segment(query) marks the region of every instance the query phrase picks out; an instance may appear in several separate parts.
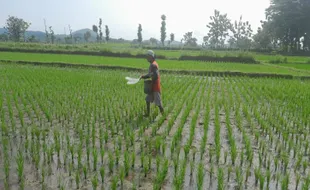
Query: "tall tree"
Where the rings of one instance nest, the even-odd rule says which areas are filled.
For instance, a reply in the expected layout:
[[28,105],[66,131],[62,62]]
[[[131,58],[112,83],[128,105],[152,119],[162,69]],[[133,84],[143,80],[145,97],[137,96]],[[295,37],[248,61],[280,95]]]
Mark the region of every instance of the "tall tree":
[[137,32],[138,40],[139,44],[141,45],[143,39],[142,36],[142,26],[143,25],[139,24],[138,29],[138,34]]
[[28,29],[31,24],[32,23],[29,23],[20,18],[19,18],[12,16],[8,16],[10,17],[6,20],[6,24],[5,28],[7,31],[8,35],[10,39],[16,42],[19,42],[23,36],[23,40],[25,41],[26,40],[25,33],[27,29]]
[[163,47],[164,45],[164,44],[166,37],[166,17],[167,16],[163,15],[161,17],[162,20],[161,25],[161,40]]
[[233,35],[229,41],[231,46],[234,46],[240,49],[249,49],[251,45],[252,31],[250,23],[248,21],[244,22],[242,19],[242,16],[240,16],[239,22],[235,21],[234,25],[231,29],[233,33]]
[[105,36],[106,40],[107,43],[110,39],[110,31],[107,25],[105,27],[106,38]]
[[[301,49],[301,39],[304,38],[309,39],[310,29],[309,21],[310,19],[310,4],[309,0],[271,0],[271,4],[266,10],[266,19],[267,17],[266,25],[270,27],[267,28],[273,33],[276,42],[280,42],[279,44],[283,50],[288,51],[297,51]],[[306,47],[310,45],[306,39],[306,44],[303,40],[303,47]]]
[[190,46],[194,47],[197,46],[197,39],[193,37],[193,32],[188,32],[183,35],[183,39],[185,43],[185,46]]
[[27,41],[30,42],[37,42],[37,41],[34,35],[30,35],[32,36],[28,37]]
[[272,39],[270,35],[269,35],[267,30],[263,27],[259,27],[256,34],[253,36],[254,44],[253,44],[256,49],[268,49],[272,48]]
[[49,29],[50,30],[51,42],[53,44],[55,40],[55,36],[54,32],[52,28],[52,26],[50,26]]
[[170,36],[170,41],[173,42],[175,38],[175,37],[174,33],[171,33]]
[[98,43],[100,39],[98,32],[98,28],[95,24],[94,26],[93,24],[92,29],[92,30],[97,34],[96,39]]
[[170,35],[170,39],[169,46],[170,44],[171,43],[174,41],[175,37],[174,33],[171,33]]
[[7,39],[9,39],[7,34],[0,34],[0,40],[1,42],[5,42],[9,40]]
[[261,21],[262,26],[260,27],[258,27],[257,32],[254,36],[253,34],[253,44],[256,49],[267,49],[276,48],[277,43],[278,44],[276,40],[275,40],[276,38],[269,25],[266,21]]
[[47,29],[46,20],[44,19],[45,33],[46,44],[47,43],[49,43],[49,31]]
[[[100,42],[101,42],[103,38],[102,27],[102,20],[100,17],[99,22],[99,38]],[[97,28],[97,30],[98,30],[98,29]]]
[[157,42],[158,40],[152,37],[151,39],[150,37],[150,41],[151,45],[157,44]]
[[69,31],[69,37],[72,44],[73,42],[73,37],[72,30],[70,25],[68,25]]
[[74,42],[76,43],[80,41],[81,39],[81,37],[77,35],[76,35],[72,38],[74,38]]
[[223,47],[227,36],[229,35],[229,31],[231,30],[232,26],[232,25],[229,18],[228,20],[227,14],[221,14],[220,11],[216,10],[214,12],[214,16],[212,16],[210,17],[211,21],[207,26],[209,29],[208,36],[210,45],[215,48],[219,47]]
[[210,43],[208,43],[209,41],[209,37],[208,36],[204,36],[203,39],[203,46],[206,46]]
[[85,42],[88,42],[91,36],[91,35],[90,31],[86,31],[88,32],[84,33],[84,38]]

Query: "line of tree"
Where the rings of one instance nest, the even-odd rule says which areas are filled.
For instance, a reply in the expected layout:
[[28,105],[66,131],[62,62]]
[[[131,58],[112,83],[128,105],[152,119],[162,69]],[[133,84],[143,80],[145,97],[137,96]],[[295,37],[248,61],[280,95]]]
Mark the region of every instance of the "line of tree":
[[[99,24],[98,26],[94,25],[92,27],[93,32],[95,32],[97,36],[96,37],[97,42],[103,42],[103,38],[102,25],[102,20],[103,19],[99,18]],[[105,42],[108,42],[110,39],[110,31],[108,25],[105,25]],[[88,31],[84,34],[84,38],[88,43],[88,41],[91,36],[90,32]]]
[[310,51],[310,27],[309,23],[310,17],[310,0],[271,0],[271,4],[266,10],[266,20],[261,22],[261,26],[258,28],[257,33],[253,35],[250,23],[247,21],[243,21],[241,16],[239,20],[232,23],[226,14],[222,14],[217,10],[214,11],[214,16],[210,16],[211,22],[206,26],[210,29],[208,35],[204,36],[203,41],[205,46],[209,46],[211,48],[223,48],[227,39],[230,48],[247,49],[266,49],[264,50],[276,49],[287,52]]
[[[203,38],[203,46],[216,49],[221,48],[254,49],[270,50],[275,49],[288,52],[310,51],[310,0],[271,0],[270,5],[265,11],[266,19],[261,21],[261,25],[254,35],[251,25],[248,21],[244,21],[242,16],[236,21],[231,21],[227,14],[222,14],[219,10],[215,10],[213,15],[210,17],[210,21],[206,26],[209,31]],[[0,35],[0,41],[34,41],[34,36],[26,38],[25,33],[31,24],[19,18],[10,15],[6,22],[5,28],[8,33]],[[93,25],[92,30],[97,34],[96,38],[98,43],[103,41],[108,42],[110,39],[110,32],[109,27],[105,24],[105,37],[103,40],[102,21],[100,17],[98,26]],[[167,37],[166,28],[166,16],[161,14],[160,41],[153,38],[149,40],[152,45],[158,42],[165,46],[165,41]],[[193,32],[189,31],[184,34],[181,41],[187,46],[197,46],[197,39],[193,36]],[[53,43],[55,42],[55,35],[51,25],[48,29],[45,23],[46,41]],[[136,42],[140,45],[142,44],[142,25],[139,23]],[[66,42],[72,41],[76,42],[80,40],[77,36],[73,38],[71,29],[69,25],[70,36],[66,37]],[[84,33],[84,39],[87,43],[91,36],[90,32]],[[175,37],[172,32],[168,41],[168,45],[175,41]]]

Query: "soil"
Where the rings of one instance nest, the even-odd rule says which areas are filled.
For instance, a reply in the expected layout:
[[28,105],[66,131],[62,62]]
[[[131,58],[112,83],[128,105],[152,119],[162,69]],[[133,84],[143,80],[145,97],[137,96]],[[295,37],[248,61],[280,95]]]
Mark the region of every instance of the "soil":
[[[75,117],[69,118],[65,121],[63,117],[53,119],[52,122],[48,122],[43,110],[36,101],[35,105],[41,118],[37,118],[35,112],[30,105],[24,105],[20,95],[17,102],[20,109],[24,113],[23,118],[25,126],[29,127],[28,133],[29,147],[33,144],[40,145],[39,157],[40,159],[38,171],[32,160],[30,148],[24,153],[25,159],[24,165],[25,189],[58,189],[59,184],[63,184],[66,189],[76,189],[76,172],[80,173],[80,189],[92,189],[92,178],[97,172],[98,182],[98,189],[110,189],[113,176],[119,176],[120,169],[123,165],[123,153],[126,148],[126,143],[123,138],[127,129],[135,134],[134,146],[129,146],[129,153],[134,152],[136,156],[134,168],[130,168],[129,175],[124,179],[123,189],[131,189],[134,183],[138,189],[151,190],[155,181],[157,172],[156,156],[168,159],[170,164],[162,189],[174,189],[174,172],[173,161],[171,154],[171,145],[172,139],[177,130],[182,127],[182,137],[179,143],[181,147],[179,158],[179,169],[176,175],[179,175],[181,164],[185,157],[183,148],[190,136],[190,129],[193,115],[198,114],[193,143],[186,164],[186,169],[182,189],[196,190],[198,181],[197,176],[199,162],[203,164],[204,170],[203,189],[215,190],[218,186],[218,167],[224,168],[224,183],[225,189],[236,189],[238,185],[235,171],[240,168],[243,179],[242,188],[247,189],[259,189],[259,184],[255,186],[254,168],[259,168],[265,175],[266,165],[259,166],[259,143],[255,141],[254,129],[260,132],[260,142],[266,142],[266,148],[271,160],[270,170],[272,174],[269,187],[264,183],[264,189],[281,189],[281,178],[277,188],[275,174],[285,175],[281,166],[275,171],[274,159],[278,156],[275,147],[276,143],[271,144],[268,136],[262,133],[262,127],[253,112],[249,109],[254,128],[252,129],[242,109],[242,104],[252,108],[251,102],[247,102],[246,96],[251,99],[251,95],[245,87],[236,90],[241,94],[234,94],[232,103],[227,98],[230,113],[229,117],[233,135],[236,142],[238,156],[234,167],[231,162],[230,147],[227,130],[226,113],[222,106],[219,110],[220,128],[221,156],[218,164],[214,155],[210,163],[210,149],[215,149],[215,106],[214,97],[221,98],[223,93],[227,95],[233,88],[227,88],[223,91],[220,87],[219,82],[223,82],[226,87],[232,84],[226,80],[219,80],[215,78],[203,78],[204,82],[208,81],[206,88],[201,85],[196,96],[181,97],[179,104],[181,109],[175,120],[168,136],[166,130],[169,121],[176,110],[172,108],[167,114],[167,118],[158,129],[156,136],[152,135],[152,127],[162,116],[155,114],[154,120],[134,118],[133,123],[137,122],[137,128],[126,128],[131,126],[115,122],[112,126],[121,130],[118,134],[113,134],[108,130],[109,141],[104,144],[105,155],[102,164],[99,151],[98,154],[97,171],[93,172],[93,164],[94,160],[91,151],[89,164],[86,157],[87,148],[85,142],[81,142],[83,146],[82,164],[88,166],[88,178],[84,180],[83,170],[78,169],[78,158],[76,152],[73,158],[73,171],[71,177],[69,173],[69,166],[72,161],[70,152],[67,148],[66,134],[69,136],[69,141],[77,146],[80,142],[79,135],[80,128],[86,136],[88,130],[76,125]],[[4,113],[4,118],[10,132],[8,137],[9,141],[10,175],[8,180],[10,189],[19,189],[19,185],[16,167],[16,158],[18,150],[23,148],[25,141],[25,131],[20,121],[17,105],[11,97],[11,102],[7,102],[9,94],[5,94],[3,98],[2,112]],[[31,140],[31,125],[37,125],[40,131],[46,130],[46,143],[48,147],[55,146],[54,137],[54,129],[58,129],[60,134],[61,150],[59,157],[54,153],[50,165],[46,161],[47,157],[43,149],[43,139],[41,134],[37,144],[37,139]],[[254,155],[249,178],[245,183],[245,172],[249,165],[244,151],[244,161],[241,166],[240,154],[245,145],[243,134],[238,128],[234,110],[238,108],[236,104],[240,104],[240,112],[242,119],[242,124],[241,128],[250,140]],[[203,127],[206,113],[206,106],[210,106],[210,116],[207,134],[207,143],[204,154],[200,161],[200,146],[204,131]],[[113,174],[109,174],[108,167],[109,162],[108,151],[114,154],[118,146],[118,136],[122,141],[119,164],[113,166]],[[153,141],[157,135],[163,137],[167,148],[164,155],[161,148],[159,152],[148,146],[145,140]],[[289,157],[289,162],[287,170],[290,175],[289,189],[294,189],[296,185],[296,178],[293,166],[296,162],[291,151]],[[151,166],[146,176],[141,166],[141,146],[152,159]],[[4,151],[0,150],[0,189],[4,189],[5,176],[4,169]],[[99,128],[107,123],[103,120],[94,124],[96,130],[95,139],[95,148],[100,150],[100,143]],[[181,119],[189,103],[193,103],[185,124],[181,126]],[[13,132],[8,104],[12,105],[13,117],[17,130]],[[105,177],[103,185],[98,171],[101,167],[105,167]],[[304,174],[300,168],[297,172],[303,177],[307,177],[310,170],[308,165]],[[258,109],[273,103],[267,100],[256,105]],[[147,126],[141,138],[139,138],[139,131],[142,124]],[[227,176],[229,166],[233,169],[229,181]],[[275,120],[284,117],[279,114],[274,114]],[[42,184],[42,168],[44,168],[45,178]],[[192,160],[194,167],[192,176],[190,164]],[[193,148],[197,151],[193,161]],[[225,152],[227,152],[227,162],[224,161]],[[119,180],[117,189],[122,189]],[[203,95],[201,102],[196,100]],[[238,95],[242,101],[237,103]],[[198,113],[195,108],[201,106]],[[280,134],[280,143],[284,134]],[[5,137],[0,135],[1,142]],[[260,117],[266,119],[261,112]],[[273,131],[275,138],[279,136]],[[308,155],[304,155],[303,160],[307,158]],[[207,97],[210,89],[210,97]],[[112,135],[116,137],[114,142]],[[28,115],[26,109],[30,110]],[[193,90],[195,86],[188,90]],[[300,184],[298,189],[302,188]],[[276,120],[275,124],[279,124]]]

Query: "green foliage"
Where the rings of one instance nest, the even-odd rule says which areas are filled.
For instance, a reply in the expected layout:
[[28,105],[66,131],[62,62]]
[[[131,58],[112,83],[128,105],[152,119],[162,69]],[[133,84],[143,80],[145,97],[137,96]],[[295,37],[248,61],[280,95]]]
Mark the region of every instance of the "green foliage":
[[85,43],[86,42],[88,42],[91,37],[91,35],[90,31],[86,31],[88,32],[85,32],[83,36],[84,36]]
[[161,19],[162,19],[160,31],[161,31],[161,39],[160,37],[163,47],[164,45],[164,44],[166,37],[166,16],[165,15],[161,15]]
[[174,41],[175,37],[175,35],[176,34],[172,33],[170,35],[170,43]]
[[[99,33],[99,35],[97,34],[98,36],[97,35],[97,40],[98,40],[101,42],[103,38],[102,25],[102,20],[103,19],[99,18],[99,28],[98,26],[99,30],[97,33],[100,32]],[[98,38],[99,36],[99,39]]]
[[9,38],[10,39],[16,42],[18,42],[23,38],[24,41],[26,41],[25,34],[26,31],[31,24],[27,22],[20,18],[13,16],[9,16],[7,20],[6,21],[5,30],[6,28]]
[[[201,76],[165,74],[161,75],[164,88],[163,100],[169,100],[166,105],[167,116],[154,112],[154,122],[140,116],[145,106],[142,88],[144,84],[127,85],[124,77],[129,76],[139,76],[139,72],[119,70],[105,70],[78,68],[66,68],[22,65],[11,63],[2,63],[0,71],[0,90],[0,118],[0,139],[3,179],[5,187],[12,183],[12,175],[22,179],[23,163],[31,164],[38,177],[36,184],[42,182],[42,188],[50,185],[49,178],[52,172],[51,163],[57,163],[59,177],[64,181],[73,180],[73,188],[84,188],[84,184],[92,185],[97,188],[103,184],[108,184],[108,189],[119,188],[117,183],[123,184],[123,188],[131,188],[126,181],[134,182],[138,189],[145,180],[152,182],[154,189],[169,188],[171,181],[176,189],[188,188],[188,180],[194,180],[193,185],[198,189],[208,188],[204,182],[206,171],[210,171],[211,180],[216,181],[215,188],[224,189],[227,184],[234,184],[238,190],[255,183],[259,189],[274,188],[277,180],[283,189],[309,187],[307,179],[309,168],[306,155],[308,147],[308,132],[304,126],[308,126],[310,88],[308,82],[294,79],[236,77],[209,75]],[[233,147],[239,148],[235,165],[232,166],[231,156]],[[156,126],[158,136],[150,136],[152,126]],[[142,162],[144,168],[134,167],[135,159]],[[288,152],[296,147],[296,160],[292,161],[293,155]],[[255,155],[260,160],[261,167],[252,159]],[[212,157],[221,159],[218,165]],[[102,164],[98,165],[97,160],[100,155]],[[169,136],[165,136],[170,125]],[[171,158],[169,152],[174,147]],[[104,144],[105,133],[108,137]],[[164,155],[164,146],[168,151]],[[132,135],[141,131],[140,135]],[[275,139],[272,143],[270,135]],[[289,175],[297,177],[289,179]],[[97,166],[99,171],[93,171]],[[185,174],[190,178],[185,180]],[[135,179],[142,175],[142,179]],[[201,160],[197,154],[202,155]],[[284,101],[286,106],[281,106]]]
[[185,44],[185,46],[189,46],[196,47],[197,45],[197,39],[193,37],[193,32],[188,32],[183,35],[183,40]]
[[242,20],[242,16],[240,16],[240,18],[238,22],[236,20],[235,22],[231,29],[233,33],[233,37],[230,38],[229,42],[231,47],[233,47],[235,46],[240,49],[248,49],[251,47],[251,43],[252,31],[250,23],[248,21],[244,22]]
[[138,33],[137,34],[138,38],[138,42],[141,44],[143,39],[142,36],[142,26],[143,25],[139,24],[138,29]]
[[55,36],[54,32],[52,28],[52,26],[49,27],[50,33],[51,43],[53,44],[55,40]]
[[[98,43],[100,39],[100,37],[98,33],[98,28],[95,24],[94,26],[93,24],[92,29],[97,35],[96,37],[97,41]],[[100,32],[100,35],[102,35],[102,32]],[[101,29],[100,28],[100,30],[101,30]]]
[[301,41],[300,42],[301,37],[304,37],[303,43],[303,47],[309,48],[309,36],[310,28],[308,24],[307,24],[310,17],[310,6],[309,2],[305,1],[276,1],[274,0],[266,10],[266,17],[269,19],[263,23],[263,27],[268,31],[270,36],[274,39],[275,43],[279,40],[283,50],[288,51],[296,51],[300,50],[300,46],[298,45]]
[[214,10],[214,16],[211,16],[210,18],[211,20],[207,26],[209,28],[208,37],[210,46],[216,48],[221,47],[225,46],[224,45],[225,40],[228,35],[228,31],[232,28],[232,24],[231,23],[229,18],[228,20],[227,14],[221,14],[220,11],[216,10]]
[[108,25],[105,26],[106,29],[105,30],[106,36],[105,37],[107,43],[110,39],[110,31]]

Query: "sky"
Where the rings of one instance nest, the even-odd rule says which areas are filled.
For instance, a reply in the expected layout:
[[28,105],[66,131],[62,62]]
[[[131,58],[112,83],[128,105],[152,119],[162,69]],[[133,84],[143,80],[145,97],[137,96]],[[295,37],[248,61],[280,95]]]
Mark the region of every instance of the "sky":
[[44,18],[46,21],[47,26],[52,26],[56,34],[69,33],[68,26],[69,24],[73,31],[85,28],[91,29],[93,24],[98,25],[100,17],[103,21],[103,25],[108,25],[110,30],[110,37],[115,38],[122,38],[130,40],[137,38],[138,23],[142,25],[142,34],[144,40],[153,37],[160,39],[161,14],[166,14],[166,18],[167,38],[169,39],[170,33],[175,33],[175,40],[180,41],[183,36],[186,32],[193,32],[193,36],[197,38],[200,43],[202,40],[203,36],[207,35],[209,29],[205,26],[209,23],[211,17],[214,13],[214,9],[218,10],[222,13],[227,13],[228,17],[233,21],[238,20],[242,14],[243,20],[251,23],[254,33],[260,25],[260,20],[265,20],[265,9],[269,6],[270,0],[186,0],[157,0],[151,1],[147,0],[0,0],[0,27],[3,27],[9,15],[22,18],[26,21],[32,23],[28,30],[44,31]]

